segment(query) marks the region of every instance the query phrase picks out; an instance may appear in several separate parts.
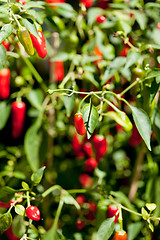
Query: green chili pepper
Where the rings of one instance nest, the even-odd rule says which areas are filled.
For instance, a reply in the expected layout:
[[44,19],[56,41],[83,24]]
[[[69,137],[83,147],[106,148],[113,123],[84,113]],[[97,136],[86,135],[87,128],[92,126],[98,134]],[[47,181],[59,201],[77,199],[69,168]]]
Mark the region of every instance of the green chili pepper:
[[34,55],[34,50],[31,38],[29,32],[26,28],[22,28],[18,30],[18,36],[19,40],[25,49],[25,50],[27,53],[27,54],[31,56]]

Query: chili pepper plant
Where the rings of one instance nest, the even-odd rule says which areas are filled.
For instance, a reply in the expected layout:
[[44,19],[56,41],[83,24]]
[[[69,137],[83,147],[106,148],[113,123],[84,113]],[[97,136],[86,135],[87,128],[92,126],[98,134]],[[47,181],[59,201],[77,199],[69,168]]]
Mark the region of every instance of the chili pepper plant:
[[0,7],[0,239],[19,240],[33,239],[54,240],[106,240],[110,239],[123,240],[158,240],[160,232],[160,177],[159,173],[160,155],[160,48],[160,1],[150,1],[134,0],[130,1],[116,0],[48,0],[44,1],[20,0],[0,0]]

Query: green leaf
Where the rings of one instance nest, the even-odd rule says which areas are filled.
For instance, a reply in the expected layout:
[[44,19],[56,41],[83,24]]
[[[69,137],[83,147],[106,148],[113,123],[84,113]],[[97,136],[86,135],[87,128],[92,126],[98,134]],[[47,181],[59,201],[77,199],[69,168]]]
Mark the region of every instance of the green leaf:
[[145,78],[145,79],[149,79],[154,78],[160,76],[160,70],[156,69],[158,70],[155,69],[155,70],[150,71]]
[[26,182],[22,181],[22,185],[23,189],[28,190],[29,190],[29,186]]
[[11,106],[9,103],[8,105],[6,101],[2,101],[1,103],[0,101],[0,130],[2,130],[5,126],[10,115],[11,110]]
[[77,13],[76,12],[70,4],[66,3],[63,3],[59,4],[53,4],[53,5],[58,7],[54,10],[59,14],[66,18],[73,18],[77,16]]
[[66,109],[67,115],[67,117],[70,117],[71,114],[73,109],[74,109],[75,103],[75,99],[76,99],[74,94],[70,96],[64,96],[63,99],[64,105]]
[[45,166],[41,168],[36,171],[32,174],[31,179],[34,183],[34,185],[38,185],[40,183],[44,173],[44,171],[46,167]]
[[95,80],[94,76],[95,75],[90,72],[86,71],[85,71],[82,77],[82,79],[87,80],[92,83],[92,84],[98,88],[99,87],[99,83]]
[[12,226],[13,234],[20,239],[24,234],[26,230],[25,222],[24,221],[24,217],[20,216],[21,215],[16,215],[13,220]]
[[4,40],[12,33],[13,29],[13,24],[6,24],[1,28],[0,33],[0,43]]
[[83,108],[82,112],[83,116],[83,119],[86,127],[87,133],[87,138],[89,139],[94,131],[96,127],[98,120],[98,116],[99,116],[96,108],[94,108],[96,107],[92,105],[92,103],[88,104],[86,104]]
[[12,222],[12,216],[10,212],[8,212],[4,214],[0,217],[0,232],[2,233],[7,230],[10,226]]
[[28,31],[36,37],[39,38],[39,37],[35,24],[34,23],[30,18],[30,21],[24,18],[22,20],[23,25],[25,26]]
[[51,59],[54,61],[67,61],[69,58],[69,54],[65,52],[58,52],[54,58]]
[[67,204],[74,205],[79,211],[80,209],[80,207],[76,200],[66,191],[65,192],[62,197],[63,198],[61,198],[64,203]]
[[146,206],[148,210],[152,211],[156,209],[156,204],[154,203],[146,203]]
[[142,31],[143,30],[147,27],[147,17],[145,13],[138,10],[137,11],[133,11],[133,12],[135,16],[136,20],[138,23]]
[[31,89],[28,94],[27,97],[28,100],[32,106],[40,110],[41,108],[42,110],[43,95],[43,93],[41,89]]
[[34,8],[44,8],[45,2],[41,1],[38,1],[34,2],[26,2],[28,3],[23,6],[25,9]]
[[85,64],[90,63],[95,61],[99,59],[99,57],[97,56],[93,56],[83,55],[82,57],[82,61],[81,64],[83,65],[87,65]]
[[0,188],[0,200],[3,201],[3,199],[8,199],[12,198],[15,193],[17,190],[14,190],[14,189],[7,186]]
[[133,50],[129,50],[126,61],[125,68],[128,68],[137,62],[141,55],[139,55],[141,54]]
[[160,4],[158,3],[148,2],[150,3],[147,3],[144,5],[146,9],[151,8],[160,8]]
[[99,44],[98,46],[101,52],[102,52],[105,59],[112,60],[115,58],[115,49],[113,45],[112,44],[108,44],[104,46],[105,45]]
[[160,56],[157,56],[157,60],[159,64],[160,62]]
[[149,223],[149,227],[152,232],[154,232],[154,227],[152,223],[150,221]]
[[99,8],[93,7],[95,8],[90,8],[87,13],[88,21],[88,25],[91,26],[92,26],[92,24],[96,21],[96,17],[99,15],[103,15],[103,11],[104,12],[101,8]]
[[6,61],[6,51],[5,47],[1,44],[0,45],[0,70],[3,68]]
[[25,209],[23,205],[18,204],[16,205],[15,206],[15,211],[18,215],[25,216]]
[[98,239],[96,240],[108,240],[111,236],[114,231],[115,222],[114,224],[115,217],[111,217],[113,218],[110,218],[106,220],[101,224],[99,229],[98,230]]
[[123,130],[130,131],[132,128],[132,124],[125,112],[120,111],[118,112],[110,111],[106,113],[105,116],[107,116],[113,119],[120,125],[125,129]]
[[130,109],[131,108],[134,121],[138,130],[138,131],[146,144],[149,150],[151,151],[150,141],[151,135],[151,125],[150,120],[147,114],[144,110],[140,109],[137,108],[130,105]]
[[41,115],[34,124],[30,126],[31,127],[27,130],[24,141],[24,147],[27,158],[28,161],[32,170],[34,171],[38,170],[40,163],[40,158],[39,154],[42,140],[43,136],[43,133],[41,129],[40,131],[40,128],[42,121]]
[[148,220],[149,219],[149,215],[147,211],[142,207],[141,211],[142,217],[144,220]]
[[120,20],[119,23],[121,27],[126,35],[131,32],[132,29],[130,25],[125,21],[124,20]]
[[143,226],[143,223],[141,222],[135,222],[137,223],[133,223],[129,224],[127,234],[128,232],[128,237],[127,238],[128,240],[132,240],[136,239],[136,238],[140,232]]
[[124,57],[117,57],[116,60],[115,58],[105,72],[104,75],[101,85],[104,85],[106,82],[108,80],[123,67],[126,62],[126,58]]

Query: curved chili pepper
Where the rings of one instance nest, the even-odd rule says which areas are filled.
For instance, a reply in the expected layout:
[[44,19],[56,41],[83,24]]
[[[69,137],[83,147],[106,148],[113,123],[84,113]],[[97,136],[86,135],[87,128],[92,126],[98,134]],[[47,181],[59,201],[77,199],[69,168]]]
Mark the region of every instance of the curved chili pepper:
[[1,70],[0,73],[0,99],[2,99],[3,100],[8,98],[10,93],[10,70],[7,68],[5,68]]
[[106,138],[105,138],[101,135],[95,135],[93,138],[93,145],[96,152],[96,160],[98,161],[103,157],[106,152],[107,148],[107,143]]
[[11,106],[12,123],[12,137],[15,138],[19,138],[22,133],[24,125],[25,120],[26,106],[24,102],[13,102]]
[[64,77],[64,69],[63,62],[61,61],[55,61],[55,78],[56,82],[58,82],[62,81],[62,80]]
[[38,34],[39,38],[36,37],[32,34],[30,34],[30,35],[33,45],[37,52],[40,57],[43,58],[47,55],[47,51],[45,39],[43,33],[39,30],[38,29]]
[[18,36],[19,40],[25,49],[25,50],[27,53],[27,54],[31,56],[34,55],[34,50],[31,38],[29,32],[26,28],[22,28],[18,30]]
[[74,120],[76,130],[79,135],[84,135],[86,132],[85,123],[84,125],[83,117],[81,113],[77,113],[76,115],[75,113]]
[[8,40],[4,40],[6,41],[2,41],[1,44],[5,47],[8,52],[10,47],[10,42],[9,44]]

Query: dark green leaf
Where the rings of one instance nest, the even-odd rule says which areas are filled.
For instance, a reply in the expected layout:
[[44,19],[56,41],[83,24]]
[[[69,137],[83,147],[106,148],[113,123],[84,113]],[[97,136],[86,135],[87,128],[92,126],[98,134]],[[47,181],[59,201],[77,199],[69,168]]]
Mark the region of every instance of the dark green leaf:
[[28,101],[30,102],[32,106],[40,110],[42,108],[43,94],[42,90],[40,89],[31,89],[28,94],[27,97]]
[[1,44],[0,45],[0,70],[3,68],[6,60],[6,51],[5,47]]
[[92,104],[91,102],[90,104],[86,104],[83,108],[82,112],[83,116],[83,119],[86,127],[87,133],[87,138],[89,139],[94,131],[96,127],[98,120],[98,114],[97,110]]
[[6,24],[1,28],[0,33],[0,43],[4,40],[12,33],[13,29],[13,24]]
[[85,71],[82,77],[84,80],[87,80],[93,84],[94,86],[99,87],[99,83],[95,80],[94,76],[95,75],[89,72]]
[[141,54],[133,50],[129,50],[126,61],[125,68],[128,68],[137,62],[141,55],[139,55]]
[[142,31],[143,30],[146,28],[147,24],[147,18],[145,13],[140,11],[134,11],[134,13],[136,20],[138,23]]
[[13,197],[13,196],[16,191],[15,189],[14,191],[14,189],[7,186],[0,188],[0,200],[3,201],[3,199],[6,199],[4,198],[9,199],[12,197]]
[[8,212],[4,214],[0,217],[0,232],[2,233],[7,230],[10,226],[12,222],[12,216],[10,212]]
[[8,105],[6,101],[2,101],[1,103],[0,101],[0,130],[2,130],[4,128],[9,117],[10,116],[11,106],[9,103]]
[[14,235],[18,237],[19,238],[21,238],[24,234],[26,230],[25,222],[24,221],[24,217],[20,216],[21,215],[16,215],[13,220],[13,224],[11,225],[14,227],[12,227]]
[[96,240],[108,240],[111,236],[114,230],[115,222],[114,224],[115,217],[111,217],[113,218],[110,218],[106,220],[101,224],[99,229],[98,230],[98,239]]
[[44,171],[46,167],[45,166],[41,168],[36,171],[32,174],[31,179],[34,183],[34,185],[38,185],[40,182],[43,176],[44,172]]
[[157,69],[157,70],[150,71],[145,78],[145,79],[149,79],[160,76],[160,70]]
[[39,38],[39,36],[35,25],[33,21],[31,19],[30,21],[26,19],[23,18],[22,21],[23,25],[25,26],[28,31],[36,37]]
[[67,192],[66,192],[63,194],[62,201],[66,204],[74,205],[79,211],[80,209],[80,207],[76,200]]
[[130,107],[132,111],[133,118],[137,128],[140,134],[147,146],[150,151],[151,151],[150,141],[151,135],[151,125],[150,120],[148,116],[144,110],[140,109],[137,108],[130,105]]

